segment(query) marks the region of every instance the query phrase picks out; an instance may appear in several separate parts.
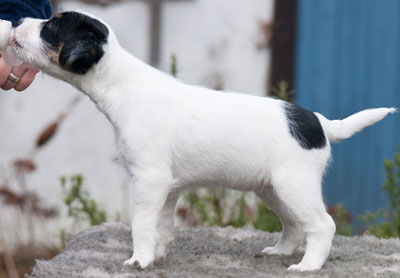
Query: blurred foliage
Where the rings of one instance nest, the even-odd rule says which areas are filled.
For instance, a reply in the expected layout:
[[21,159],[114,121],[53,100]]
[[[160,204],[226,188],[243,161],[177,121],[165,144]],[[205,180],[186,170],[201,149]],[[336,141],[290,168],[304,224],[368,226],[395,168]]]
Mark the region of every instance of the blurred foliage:
[[66,247],[67,237],[65,229],[60,229],[60,232],[59,237],[60,235],[61,248],[64,250]]
[[[269,232],[277,232],[283,230],[279,218],[272,211],[268,209],[266,203],[255,196],[252,200],[248,193],[241,193],[230,190],[222,189],[216,189],[212,188],[203,191],[191,190],[184,194],[185,207],[188,211],[185,213],[185,217],[188,217],[195,221],[191,225],[198,226],[217,226],[221,227],[232,226],[236,228],[245,227],[249,227]],[[343,204],[339,204],[328,207],[328,212],[333,218],[337,226],[336,233],[341,235],[348,236],[353,235],[352,222],[352,218],[349,212],[344,208]]]
[[207,189],[204,194],[200,194],[195,190],[190,190],[183,196],[190,209],[190,211],[194,216],[198,224],[206,226],[227,226],[223,219],[223,204],[226,200],[225,199],[228,192],[224,189]]
[[[203,191],[191,190],[184,194],[184,199],[188,212],[195,221],[193,225],[208,226],[217,226],[222,227],[231,226],[238,228],[246,226],[271,232],[280,231],[281,229],[279,218],[266,207],[265,203],[258,199],[248,201],[251,197],[246,193],[218,188],[211,188]],[[249,204],[254,202],[258,205],[255,209]]]
[[223,76],[221,73],[216,72],[214,75],[214,84],[213,89],[217,91],[223,91],[225,87],[225,84]]
[[80,175],[75,175],[69,178],[63,177],[61,179],[61,185],[64,190],[64,203],[68,209],[68,216],[72,217],[76,223],[84,221],[88,221],[91,226],[98,225],[103,223],[107,221],[106,211],[98,208],[96,201],[90,197],[89,192],[83,188],[83,177]]
[[32,269],[37,262],[37,261],[48,260],[59,254],[61,250],[57,247],[50,244],[39,244],[35,242],[24,244],[19,244],[11,249],[10,250],[6,248],[2,247],[2,251],[0,254],[0,278],[8,278],[31,277]]
[[281,80],[276,86],[272,88],[272,95],[276,97],[285,101],[291,102],[295,102],[294,93],[294,91],[293,90],[289,90],[289,85],[287,81],[283,80]]
[[282,225],[281,225],[279,217],[276,216],[273,212],[268,209],[264,201],[259,200],[256,204],[257,204],[257,213],[252,221],[253,226],[256,230],[257,229],[269,232],[277,232],[282,230]]
[[361,221],[367,224],[367,231],[375,236],[384,238],[393,237],[400,237],[400,147],[394,155],[393,160],[385,160],[384,165],[386,177],[382,186],[388,196],[390,206],[385,209],[381,209],[374,212],[368,212],[360,217]]
[[170,71],[172,76],[177,77],[177,58],[175,54],[173,54],[175,53],[171,54],[171,60]]
[[246,193],[241,192],[240,197],[235,200],[230,211],[229,220],[229,224],[234,227],[237,228],[242,227],[247,225],[247,218],[250,216],[251,212],[247,203],[246,202]]
[[[50,259],[59,252],[59,248],[48,244],[42,244],[43,234],[47,234],[47,221],[55,218],[59,215],[58,208],[46,206],[36,193],[30,190],[29,179],[28,175],[34,173],[38,168],[35,158],[45,145],[49,143],[56,134],[59,127],[78,103],[82,96],[75,96],[66,108],[62,112],[58,114],[57,118],[45,127],[41,131],[36,139],[32,149],[23,157],[14,160],[10,163],[12,175],[8,175],[5,171],[0,174],[5,174],[5,178],[0,185],[0,201],[1,208],[8,217],[14,221],[14,238],[10,240],[3,240],[2,235],[8,232],[0,233],[0,241],[2,244],[2,255],[0,252],[0,277],[24,277],[31,272],[36,259]],[[65,244],[65,232],[62,230],[60,236],[62,245]],[[13,207],[20,210],[16,213],[12,211],[7,211],[5,207]],[[8,246],[12,247],[12,253],[8,250]],[[7,256],[6,260],[2,260],[1,256]],[[36,238],[39,234],[41,239]]]
[[347,236],[352,236],[353,234],[352,221],[353,220],[351,214],[347,211],[349,210],[345,209],[342,203],[338,203],[338,204],[331,206],[329,206],[327,210],[328,212],[332,217],[336,225],[336,234]]
[[[63,189],[64,195],[64,204],[66,205],[68,212],[68,216],[72,218],[75,225],[85,224],[89,224],[91,226],[99,225],[107,221],[107,216],[106,212],[102,209],[100,209],[96,201],[92,199],[88,191],[84,189],[83,182],[83,175],[74,175],[70,177],[61,177],[61,185]],[[60,229],[59,235],[62,249],[66,248],[66,243],[71,236],[74,233],[65,229]],[[117,215],[117,221],[119,217],[120,218],[118,213]]]

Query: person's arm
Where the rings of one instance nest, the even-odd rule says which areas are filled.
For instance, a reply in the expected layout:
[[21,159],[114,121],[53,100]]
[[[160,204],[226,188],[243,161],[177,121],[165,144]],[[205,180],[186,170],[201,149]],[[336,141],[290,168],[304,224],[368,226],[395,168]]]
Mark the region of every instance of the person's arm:
[[47,19],[52,16],[52,6],[48,0],[1,0],[0,11],[0,19],[7,20],[12,22],[14,27],[17,26],[20,19],[28,17],[34,18]]

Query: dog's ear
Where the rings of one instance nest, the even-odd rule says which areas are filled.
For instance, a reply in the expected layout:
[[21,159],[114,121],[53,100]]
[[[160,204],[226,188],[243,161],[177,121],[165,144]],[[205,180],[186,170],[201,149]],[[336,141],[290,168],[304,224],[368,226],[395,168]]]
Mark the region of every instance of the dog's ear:
[[95,45],[89,40],[83,38],[76,41],[65,42],[63,47],[60,53],[59,60],[59,65],[66,70],[75,73],[80,74],[84,74],[95,64],[100,60],[104,53],[104,52],[101,46]]
[[98,20],[90,17],[85,17],[79,25],[78,27],[78,31],[82,30],[82,31],[90,33],[95,35],[97,39],[97,40],[106,42],[108,37],[109,32],[107,27],[102,23]]
[[68,71],[79,74],[84,74],[89,71],[91,67],[101,59],[104,53],[103,46],[107,42],[108,34],[108,30],[106,26],[99,21],[88,17],[77,25],[76,33],[74,35],[70,36],[68,40],[64,41],[59,57],[59,65]]

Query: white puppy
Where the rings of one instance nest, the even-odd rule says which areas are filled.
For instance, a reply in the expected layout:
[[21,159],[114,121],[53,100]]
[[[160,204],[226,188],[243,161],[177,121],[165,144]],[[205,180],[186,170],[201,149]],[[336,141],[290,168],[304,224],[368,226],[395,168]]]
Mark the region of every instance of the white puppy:
[[99,20],[81,13],[64,12],[47,21],[26,18],[17,29],[14,49],[18,57],[37,66],[46,73],[71,84],[87,95],[107,117],[114,127],[117,142],[124,164],[134,180],[134,214],[132,224],[133,256],[124,263],[144,269],[158,258],[165,256],[167,244],[171,241],[174,209],[179,190],[204,186],[211,187],[220,186],[233,189],[256,192],[280,218],[283,225],[282,236],[276,245],[262,250],[265,254],[291,254],[302,242],[305,236],[307,242],[305,254],[300,264],[290,266],[289,270],[315,270],[321,268],[328,256],[335,231],[335,223],[326,211],[321,192],[321,183],[330,155],[330,143],[350,137],[356,132],[382,119],[389,113],[394,112],[394,108],[381,108],[362,111],[343,120],[331,121],[322,116],[277,99],[251,96],[242,94],[217,92],[209,89],[185,84],[166,75],[138,60],[121,47],[111,29]]

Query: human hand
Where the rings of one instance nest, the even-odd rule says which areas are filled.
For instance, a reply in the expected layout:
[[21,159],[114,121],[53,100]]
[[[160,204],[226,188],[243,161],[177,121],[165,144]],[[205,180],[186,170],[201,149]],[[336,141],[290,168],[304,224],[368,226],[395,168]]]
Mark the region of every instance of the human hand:
[[6,63],[2,57],[0,57],[0,87],[4,90],[9,90],[13,88],[18,91],[24,90],[32,83],[34,79],[36,74],[40,71],[37,67],[24,63],[18,66],[11,66]]

